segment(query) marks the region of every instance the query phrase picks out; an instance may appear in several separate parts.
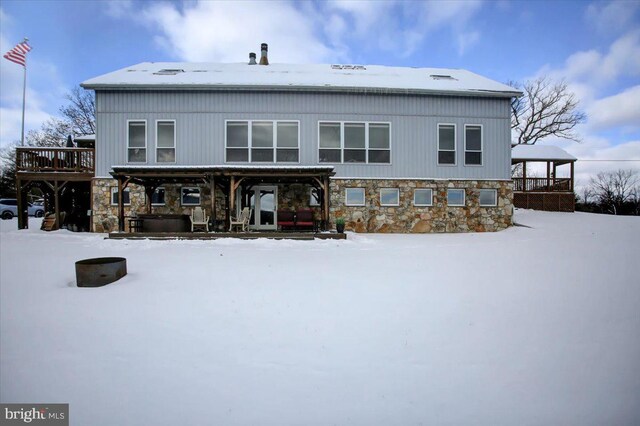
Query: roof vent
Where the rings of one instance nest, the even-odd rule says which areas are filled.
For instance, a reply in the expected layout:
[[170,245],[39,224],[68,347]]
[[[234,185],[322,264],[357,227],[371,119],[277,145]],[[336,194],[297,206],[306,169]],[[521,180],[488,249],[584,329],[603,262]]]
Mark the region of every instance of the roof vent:
[[248,65],[255,65],[257,64],[256,59],[256,53],[252,52],[250,53],[249,54],[249,61]]
[[433,74],[429,76],[435,80],[458,80],[449,75],[445,75]]
[[261,46],[261,56],[260,60],[259,65],[269,65],[268,56],[268,44],[266,43],[262,43]]
[[179,73],[184,73],[184,70],[182,69],[162,69],[158,71],[153,73],[155,75],[175,75]]

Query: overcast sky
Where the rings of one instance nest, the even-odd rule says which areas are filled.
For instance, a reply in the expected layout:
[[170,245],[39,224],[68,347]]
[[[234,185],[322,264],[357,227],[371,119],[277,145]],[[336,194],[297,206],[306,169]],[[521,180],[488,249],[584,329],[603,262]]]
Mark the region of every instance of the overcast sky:
[[[250,51],[258,52],[261,41],[269,43],[269,61],[280,63],[348,63],[422,67],[464,68],[498,81],[523,80],[543,75],[566,80],[580,99],[589,120],[578,129],[584,140],[581,144],[548,140],[566,149],[581,160],[639,160],[628,162],[581,161],[577,167],[579,180],[602,168],[640,168],[640,1],[591,2],[583,1],[454,1],[420,2],[416,1],[240,2],[188,1],[184,2],[84,1],[19,1],[3,0],[0,7],[0,47],[3,54],[27,36],[33,49],[28,55],[26,130],[37,128],[64,103],[64,94],[86,79],[143,61],[178,61],[245,62]],[[19,140],[22,91],[22,67],[1,58],[0,145]]]

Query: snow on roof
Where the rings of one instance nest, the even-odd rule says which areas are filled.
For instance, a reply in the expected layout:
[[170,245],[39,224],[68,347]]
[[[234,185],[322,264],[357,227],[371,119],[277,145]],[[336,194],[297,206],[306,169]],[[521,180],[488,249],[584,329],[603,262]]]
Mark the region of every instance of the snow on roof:
[[77,141],[95,141],[96,137],[95,138],[95,134],[89,134],[87,135],[83,135],[74,137],[74,140]]
[[575,161],[578,159],[561,148],[555,146],[543,145],[531,145],[519,144],[512,147],[512,160],[546,161],[552,161],[556,160],[567,161]]
[[462,69],[416,68],[381,66],[377,65],[355,66],[320,64],[272,64],[265,66],[234,63],[145,62],[90,79],[80,84],[86,89],[114,89],[137,88],[171,89],[178,88],[206,89],[326,91],[355,91],[387,93],[432,93],[478,95],[504,97],[520,96],[520,92],[511,87]]

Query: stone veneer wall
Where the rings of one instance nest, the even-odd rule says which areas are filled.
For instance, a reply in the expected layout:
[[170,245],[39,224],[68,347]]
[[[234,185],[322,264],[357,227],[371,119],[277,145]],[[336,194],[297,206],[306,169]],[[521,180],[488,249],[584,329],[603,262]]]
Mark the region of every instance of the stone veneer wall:
[[[92,202],[93,218],[93,232],[113,232],[118,230],[118,205],[111,205],[111,188],[118,188],[116,179],[96,178],[93,182],[93,198]],[[309,186],[302,184],[280,185],[278,187],[278,210],[296,210],[302,208],[309,208]],[[190,214],[192,206],[182,206],[180,202],[180,190],[182,186],[189,187],[194,185],[172,185],[161,185],[165,190],[165,206],[152,205],[152,214]],[[131,204],[125,206],[125,216],[130,216],[134,213],[143,214],[147,213],[146,206],[144,188],[138,185],[128,184]],[[220,189],[216,189],[216,200],[217,220],[225,220],[225,198]],[[209,186],[200,186],[201,196],[201,206],[206,210],[207,214],[211,214],[210,202],[211,196]],[[320,207],[311,207],[317,220],[320,219]]]
[[[346,230],[361,232],[396,233],[464,232],[474,231],[478,232],[503,230],[512,225],[513,199],[513,185],[510,181],[410,180],[339,179],[331,179],[331,195],[330,221],[334,229],[335,219],[340,217],[345,219]],[[92,203],[94,232],[112,232],[118,230],[118,218],[117,205],[111,205],[111,188],[117,187],[117,180],[96,178],[93,182],[93,198]],[[278,185],[278,210],[295,210],[309,207],[309,186],[301,184]],[[167,214],[190,214],[191,206],[180,206],[180,188],[187,185],[162,185],[165,189],[165,206],[152,206],[152,213]],[[125,216],[147,213],[143,186],[129,185],[131,205],[125,207]],[[345,188],[365,188],[365,206],[345,206]],[[398,188],[400,193],[399,206],[380,206],[379,188]],[[413,193],[415,188],[429,188],[433,190],[433,206],[413,206]],[[447,192],[449,188],[465,189],[465,207],[447,207]],[[497,207],[479,207],[479,189],[497,189]],[[219,188],[216,192],[216,206],[218,219],[225,219],[224,197]],[[208,186],[201,186],[201,204],[210,215],[210,191]],[[316,220],[321,218],[320,207],[312,207]]]
[[[503,230],[512,225],[513,203],[513,181],[421,180],[331,179],[331,222],[335,224],[335,218],[345,218],[345,229],[360,232],[393,233],[466,232],[474,231],[478,232]],[[365,206],[345,206],[345,188],[365,188]],[[380,188],[399,188],[399,205],[391,207],[380,205]],[[433,189],[433,206],[413,206],[414,189]],[[447,191],[451,188],[465,189],[465,207],[448,207],[447,202]],[[497,189],[497,205],[493,207],[480,207],[479,202],[479,189]]]

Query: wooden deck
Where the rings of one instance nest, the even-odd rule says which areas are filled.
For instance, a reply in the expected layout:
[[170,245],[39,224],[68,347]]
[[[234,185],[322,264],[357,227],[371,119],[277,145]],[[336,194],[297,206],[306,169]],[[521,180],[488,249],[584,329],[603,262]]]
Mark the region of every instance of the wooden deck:
[[195,232],[160,233],[138,232],[130,233],[122,232],[113,232],[108,234],[108,239],[139,239],[162,240],[211,240],[229,238],[243,239],[245,240],[263,238],[281,240],[285,239],[290,240],[306,240],[323,239],[344,240],[348,239],[345,233],[324,233],[302,232],[221,232],[217,233]]

